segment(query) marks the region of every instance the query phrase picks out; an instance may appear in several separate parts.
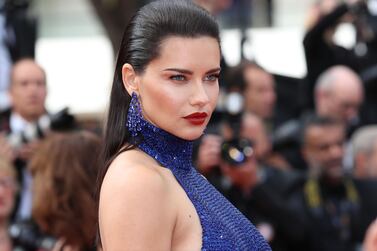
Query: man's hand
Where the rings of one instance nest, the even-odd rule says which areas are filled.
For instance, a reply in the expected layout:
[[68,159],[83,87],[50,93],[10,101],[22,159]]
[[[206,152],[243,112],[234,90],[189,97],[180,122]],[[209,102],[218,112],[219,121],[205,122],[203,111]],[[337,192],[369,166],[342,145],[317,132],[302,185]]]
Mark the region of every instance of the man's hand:
[[14,149],[11,146],[8,142],[4,133],[0,133],[0,158],[7,160],[5,161],[13,162],[16,156]]
[[204,136],[199,147],[198,153],[197,166],[198,170],[204,175],[209,173],[214,167],[219,166],[221,159],[221,146],[222,140],[221,136],[208,134]]
[[78,251],[80,250],[76,247],[73,247],[69,245],[67,245],[64,239],[59,239],[56,243],[51,251]]
[[231,180],[234,185],[238,187],[243,191],[245,195],[248,195],[256,185],[260,182],[258,174],[258,171],[256,159],[253,157],[248,157],[247,161],[237,166],[233,166],[228,163],[222,163],[221,166],[222,173]]
[[36,151],[40,143],[40,140],[36,140],[29,143],[23,145],[16,151],[17,157],[25,161],[26,161],[30,160],[33,155]]
[[373,251],[377,250],[377,220],[375,220],[369,227],[366,233],[365,238],[363,244],[363,250],[366,251]]

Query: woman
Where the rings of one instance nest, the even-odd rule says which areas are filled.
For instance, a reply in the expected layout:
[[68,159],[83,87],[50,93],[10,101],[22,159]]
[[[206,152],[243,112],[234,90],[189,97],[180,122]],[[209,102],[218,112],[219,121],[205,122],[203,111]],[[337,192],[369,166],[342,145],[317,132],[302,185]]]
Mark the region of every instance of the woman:
[[[33,205],[32,214],[35,221],[44,233],[60,239],[53,250],[93,250],[96,228],[96,217],[95,202],[93,194],[93,185],[96,181],[98,166],[97,156],[100,150],[100,141],[99,137],[91,133],[84,131],[79,132],[55,134],[46,139],[42,144],[31,160],[30,167],[34,179],[33,184]],[[65,245],[63,249],[57,247]]]
[[192,141],[201,136],[215,107],[219,90],[218,81],[220,57],[219,31],[216,22],[205,10],[187,1],[155,1],[141,8],[126,28],[118,57],[114,81],[111,94],[104,149],[104,168],[100,170],[99,219],[100,234],[103,250],[110,250],[271,250],[267,244],[251,223],[203,178],[191,165]]

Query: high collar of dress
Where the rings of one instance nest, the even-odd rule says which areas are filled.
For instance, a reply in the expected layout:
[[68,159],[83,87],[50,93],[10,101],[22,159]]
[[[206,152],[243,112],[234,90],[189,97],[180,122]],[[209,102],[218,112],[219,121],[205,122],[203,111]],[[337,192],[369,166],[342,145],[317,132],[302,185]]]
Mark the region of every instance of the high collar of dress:
[[141,142],[138,146],[139,148],[158,161],[161,165],[166,167],[170,169],[188,169],[192,168],[192,150],[193,142],[179,138],[155,126],[141,117],[142,122],[143,122],[140,128],[140,132],[142,136]]

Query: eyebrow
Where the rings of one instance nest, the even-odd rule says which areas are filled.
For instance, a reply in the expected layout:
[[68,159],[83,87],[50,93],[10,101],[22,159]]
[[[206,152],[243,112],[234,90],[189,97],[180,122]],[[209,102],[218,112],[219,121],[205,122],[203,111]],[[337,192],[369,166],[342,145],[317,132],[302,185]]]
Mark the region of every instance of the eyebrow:
[[[178,72],[184,74],[192,75],[193,73],[192,71],[184,69],[174,68],[168,68],[163,70],[164,71],[173,71]],[[206,72],[206,74],[214,73],[220,71],[221,69],[219,66],[218,68],[212,69]]]

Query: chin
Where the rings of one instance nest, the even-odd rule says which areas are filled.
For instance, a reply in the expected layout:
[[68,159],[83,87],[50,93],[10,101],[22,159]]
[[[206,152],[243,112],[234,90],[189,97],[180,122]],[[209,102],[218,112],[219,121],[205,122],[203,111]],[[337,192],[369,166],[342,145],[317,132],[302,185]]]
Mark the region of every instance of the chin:
[[338,179],[343,177],[344,175],[343,171],[341,170],[331,170],[331,171],[327,173],[327,176],[333,179]]
[[182,137],[181,138],[188,141],[193,141],[199,138],[200,138],[203,133],[195,135],[187,135],[186,137],[186,135]]
[[181,126],[177,124],[175,127],[166,128],[165,131],[170,132],[168,133],[172,134],[177,137],[185,140],[192,141],[197,139],[201,137],[202,136],[207,124],[207,123],[204,124],[199,126],[195,126],[189,125],[190,126],[185,125]]
[[191,141],[195,140],[199,138],[203,135],[204,129],[202,130],[197,130],[193,132],[181,133],[183,134],[177,135],[177,136],[185,140]]

